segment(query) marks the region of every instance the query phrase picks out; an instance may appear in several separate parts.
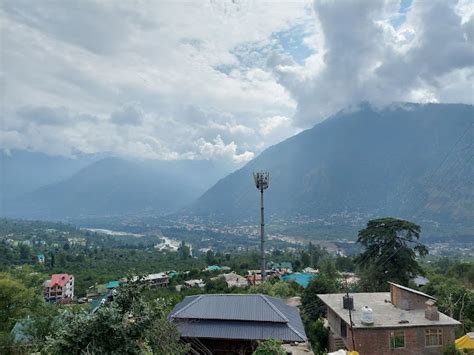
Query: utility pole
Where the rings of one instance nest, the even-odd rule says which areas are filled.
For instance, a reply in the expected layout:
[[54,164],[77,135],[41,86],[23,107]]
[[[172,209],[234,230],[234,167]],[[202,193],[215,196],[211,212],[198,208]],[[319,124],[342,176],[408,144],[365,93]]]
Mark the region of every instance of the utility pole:
[[[350,326],[352,345],[352,350],[355,351],[356,351],[353,329],[352,312],[352,306],[348,308],[349,314]],[[345,279],[346,297],[349,298],[349,291],[348,284],[347,275],[343,278]]]
[[260,215],[261,221],[260,226],[261,248],[261,281],[264,282],[266,275],[266,264],[265,260],[264,235],[264,200],[263,198],[264,190],[268,188],[269,184],[269,172],[257,172],[253,174],[255,184],[257,188],[260,192],[260,203],[261,217]]

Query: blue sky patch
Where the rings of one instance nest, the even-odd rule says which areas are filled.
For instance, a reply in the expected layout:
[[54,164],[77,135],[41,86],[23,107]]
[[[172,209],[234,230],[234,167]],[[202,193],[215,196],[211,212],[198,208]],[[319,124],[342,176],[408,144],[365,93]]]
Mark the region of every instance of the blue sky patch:
[[314,50],[306,46],[303,41],[306,35],[306,33],[304,25],[297,25],[286,31],[275,33],[273,36],[279,43],[283,49],[287,54],[291,55],[294,60],[300,65],[304,64],[305,59],[314,53]]
[[394,28],[397,29],[406,21],[406,15],[410,9],[413,2],[413,0],[401,0],[400,3],[399,11],[398,15],[391,20],[391,23]]

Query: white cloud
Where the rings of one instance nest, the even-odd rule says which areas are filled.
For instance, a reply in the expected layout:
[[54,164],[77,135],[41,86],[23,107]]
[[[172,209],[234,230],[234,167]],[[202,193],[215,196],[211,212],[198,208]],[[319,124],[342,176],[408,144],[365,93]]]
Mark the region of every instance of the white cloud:
[[[406,20],[397,26],[393,26],[393,19],[399,16],[400,1],[316,1],[314,6],[324,43],[323,48],[303,65],[299,65],[294,62],[282,60],[271,63],[279,80],[291,93],[298,105],[295,121],[297,125],[306,127],[344,108],[362,101],[370,101],[378,105],[398,101],[433,102],[458,102],[473,103],[472,78],[474,71],[474,49],[473,40],[469,33],[469,23],[473,20],[470,7],[467,3],[461,5],[448,1],[414,1],[406,15]],[[460,76],[459,70],[464,74],[460,85],[455,84]]]
[[237,153],[237,145],[233,142],[228,143],[230,144],[225,144],[219,134],[212,142],[205,141],[203,138],[199,139],[196,143],[199,152],[199,156],[206,159],[231,159],[233,162],[238,163],[246,162],[250,160],[254,157],[254,153],[247,151],[241,153]]
[[4,90],[0,146],[5,149],[21,148],[63,155],[101,152],[141,158],[174,159],[226,159],[236,162],[246,161],[265,148],[290,136],[343,108],[365,100],[381,104],[393,101],[472,102],[474,16],[472,1],[416,1],[402,14],[398,0],[374,1],[315,1],[282,2],[220,1],[152,2],[141,0],[120,2],[87,0],[79,2],[7,0],[1,10],[2,52],[1,85]]
[[[146,1],[108,2],[83,1],[79,3],[58,1],[36,2],[10,0],[5,2],[1,12],[3,41],[2,50],[4,65],[3,79],[5,83],[4,110],[9,115],[1,129],[16,135],[15,145],[57,154],[69,155],[76,151],[91,152],[102,151],[131,156],[143,155],[170,158],[189,156],[190,149],[197,149],[194,143],[200,139],[209,141],[219,134],[227,142],[233,142],[237,150],[256,152],[258,140],[253,129],[261,117],[280,114],[291,116],[295,109],[295,102],[265,66],[267,55],[275,45],[272,35],[309,20],[310,2],[283,3],[263,2],[150,2]],[[40,124],[48,124],[50,129],[41,129]],[[2,148],[9,148],[7,141],[2,141]],[[82,120],[86,117],[94,117],[96,121]],[[57,116],[60,109],[64,115]]]

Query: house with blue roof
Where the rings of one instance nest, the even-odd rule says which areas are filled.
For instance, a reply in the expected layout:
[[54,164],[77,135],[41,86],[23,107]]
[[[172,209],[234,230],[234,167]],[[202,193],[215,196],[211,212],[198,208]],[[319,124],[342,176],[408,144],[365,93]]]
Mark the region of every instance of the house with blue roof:
[[260,294],[205,294],[186,297],[181,303],[177,304],[170,314],[169,319],[179,330],[182,340],[187,342],[199,353],[203,353],[204,349],[210,354],[252,354],[259,341],[270,339],[275,339],[288,344],[306,344],[307,339],[298,308],[288,305],[284,300]]
[[37,254],[37,259],[38,263],[43,264],[44,264],[45,260],[45,258],[44,254]]
[[207,266],[205,270],[206,271],[212,272],[221,271],[221,267],[217,265],[209,265],[211,266]]
[[119,281],[113,280],[114,281],[109,281],[106,285],[106,289],[109,289],[107,290],[118,288],[120,285]]
[[310,273],[292,273],[294,274],[289,274],[281,276],[281,280],[285,281],[286,282],[296,282],[296,283],[304,288],[307,288],[312,280],[315,276],[314,274]]

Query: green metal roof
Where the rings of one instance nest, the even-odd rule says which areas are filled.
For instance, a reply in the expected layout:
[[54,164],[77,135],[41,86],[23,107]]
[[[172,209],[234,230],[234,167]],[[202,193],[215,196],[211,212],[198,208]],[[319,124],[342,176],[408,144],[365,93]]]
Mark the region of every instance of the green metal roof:
[[119,281],[117,281],[113,280],[115,281],[110,281],[106,284],[106,288],[109,289],[113,289],[119,287],[120,285]]

